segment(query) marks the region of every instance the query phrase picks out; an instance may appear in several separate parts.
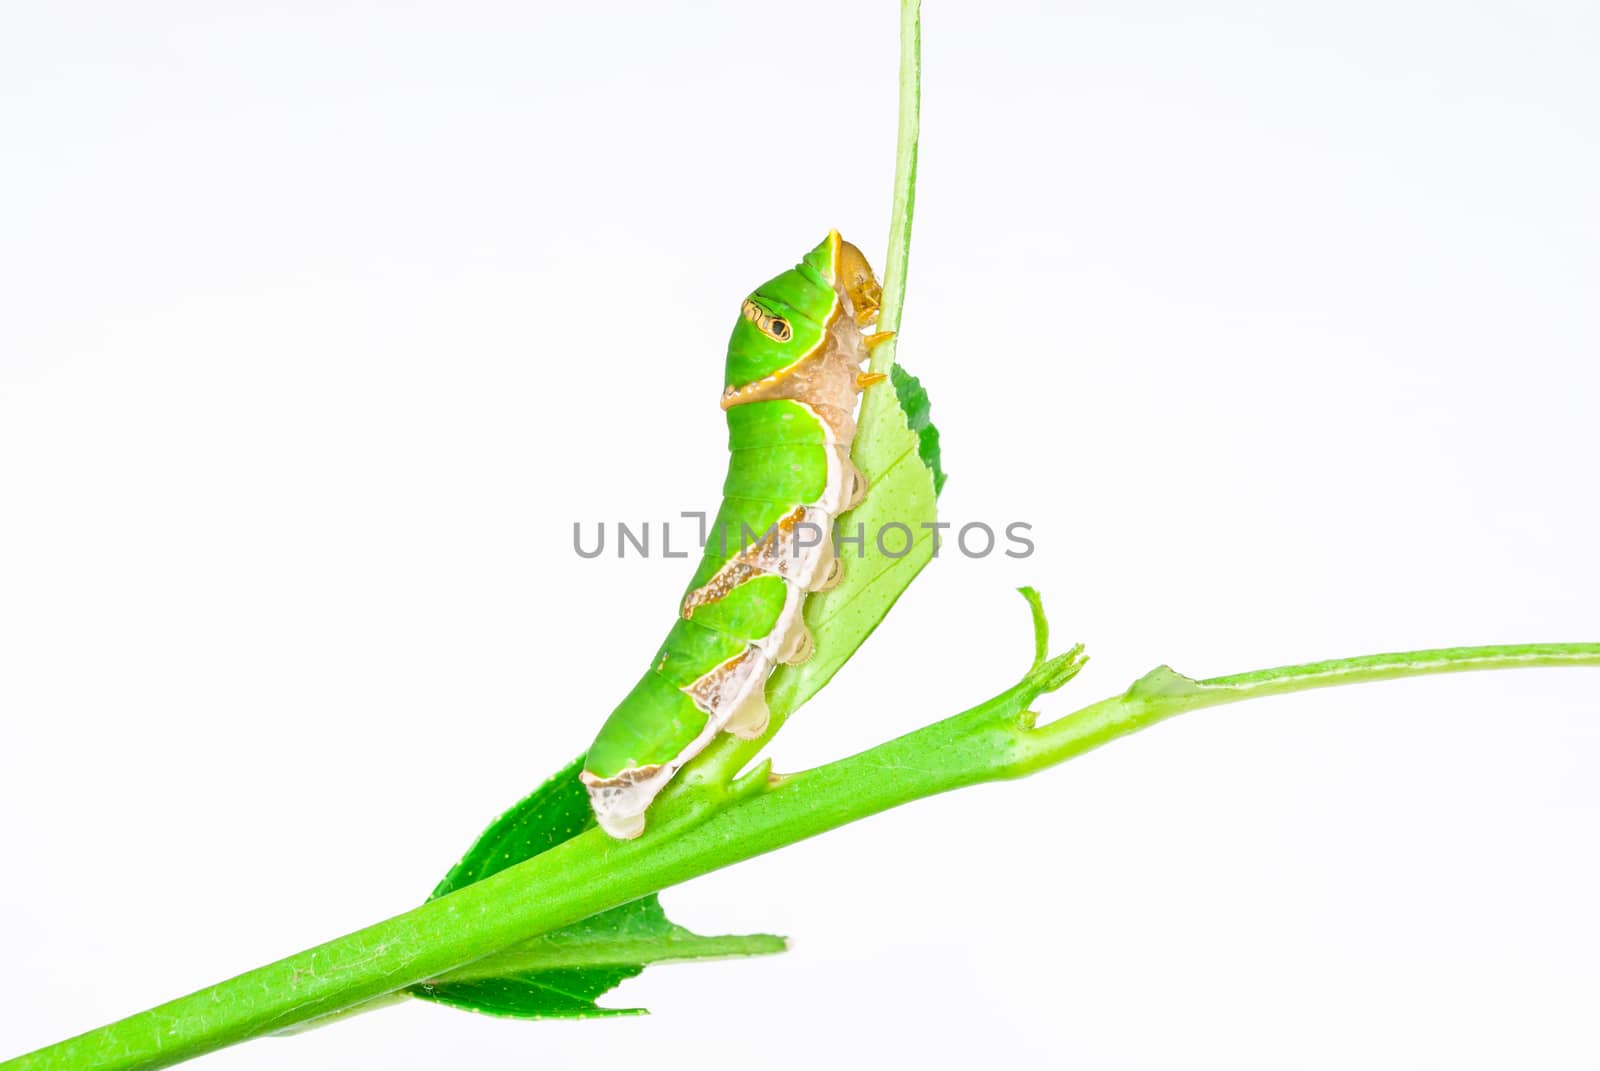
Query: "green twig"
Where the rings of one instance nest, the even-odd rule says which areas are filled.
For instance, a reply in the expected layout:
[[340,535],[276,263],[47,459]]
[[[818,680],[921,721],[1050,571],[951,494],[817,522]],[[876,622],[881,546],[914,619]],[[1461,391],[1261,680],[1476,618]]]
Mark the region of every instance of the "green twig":
[[[670,834],[620,843],[592,830],[530,860],[394,918],[1,1066],[0,1071],[121,1071],[161,1067],[236,1042],[324,1017],[518,947],[536,951],[534,937],[652,892],[916,799],[964,786],[1028,775],[1184,711],[1241,700],[1352,683],[1473,670],[1600,665],[1600,643],[1455,648],[1326,661],[1194,682],[1164,667],[1144,676],[1126,691],[1035,729],[1030,703],[1070,680],[1084,662],[1078,649],[1034,663],[1017,685],[972,709],[867,751],[772,783],[764,775],[743,780],[714,812]],[[1044,634],[1043,613],[1035,616],[1036,636]]]
[[1118,738],[1185,712],[1246,700],[1328,687],[1467,671],[1570,666],[1600,667],[1600,643],[1572,643],[1459,647],[1374,655],[1301,664],[1203,680],[1191,680],[1163,665],[1145,675],[1121,695],[1108,698],[1030,732],[1020,740],[1015,770],[1017,777],[1049,767]]

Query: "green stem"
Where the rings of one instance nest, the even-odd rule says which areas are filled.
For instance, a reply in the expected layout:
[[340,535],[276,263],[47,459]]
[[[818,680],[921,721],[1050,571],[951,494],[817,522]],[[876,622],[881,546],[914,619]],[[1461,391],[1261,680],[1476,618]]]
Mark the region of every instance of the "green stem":
[[627,843],[590,831],[524,862],[410,912],[0,1066],[0,1071],[112,1071],[162,1067],[243,1040],[322,1018],[520,946],[532,949],[531,938],[677,883],[919,798],[977,783],[1024,776],[1187,710],[1258,697],[1367,681],[1462,671],[1555,666],[1600,666],[1600,643],[1455,648],[1312,663],[1196,682],[1162,667],[1123,692],[1036,729],[1028,704],[1072,678],[1084,662],[1079,650],[1035,662],[1020,682],[982,705],[857,755],[774,782],[762,767],[731,785],[714,811]]
[[1015,772],[1018,777],[1052,766],[1117,738],[1185,712],[1246,700],[1321,688],[1412,677],[1483,670],[1600,665],[1600,644],[1588,643],[1529,644],[1446,648],[1373,655],[1300,664],[1202,680],[1191,680],[1162,665],[1118,696],[1108,698],[1030,732],[1022,740]]
[[[894,182],[889,242],[884,266],[882,303],[875,330],[899,332],[904,305],[915,200],[919,138],[921,38],[920,0],[901,0],[898,116]],[[868,391],[863,399],[860,423],[864,430],[879,424],[878,409],[898,405],[890,391]],[[874,349],[868,367],[872,373],[888,374],[896,361],[898,340],[892,340]]]
[[[899,95],[895,171],[889,245],[884,270],[884,289],[878,329],[894,331],[899,329],[905,294],[915,200],[920,108],[920,0],[902,0],[900,27],[901,48],[899,68]],[[886,372],[893,363],[893,350],[881,348],[874,353],[871,365],[873,371]]]

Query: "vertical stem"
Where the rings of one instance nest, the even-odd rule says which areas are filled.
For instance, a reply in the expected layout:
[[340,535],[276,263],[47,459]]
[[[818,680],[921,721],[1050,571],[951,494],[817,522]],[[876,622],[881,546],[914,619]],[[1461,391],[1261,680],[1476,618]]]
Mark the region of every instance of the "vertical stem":
[[[876,330],[898,332],[904,303],[915,200],[919,135],[921,47],[920,0],[901,0],[898,117],[891,223],[883,277],[883,298]],[[885,408],[899,408],[894,392],[885,388],[867,391],[863,398],[859,422],[864,436],[885,419]],[[888,374],[897,361],[898,340],[892,340],[874,349],[868,367],[872,373]]]
[[[896,157],[890,234],[884,274],[884,293],[879,322],[879,330],[898,330],[904,299],[914,210],[919,134],[920,93],[920,0],[902,0],[900,25],[901,49],[899,68],[899,98]],[[885,372],[894,362],[893,346],[887,345],[875,351],[871,364],[872,371]]]

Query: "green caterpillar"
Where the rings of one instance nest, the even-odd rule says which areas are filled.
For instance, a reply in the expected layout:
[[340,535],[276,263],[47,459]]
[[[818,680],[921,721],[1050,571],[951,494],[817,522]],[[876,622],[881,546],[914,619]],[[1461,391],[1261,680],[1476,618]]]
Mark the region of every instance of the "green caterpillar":
[[640,681],[613,711],[587,753],[581,775],[599,823],[612,837],[634,838],[645,830],[645,810],[675,774],[722,730],[750,740],[764,733],[769,719],[764,687],[775,665],[803,663],[812,652],[812,638],[802,618],[806,597],[836,585],[841,568],[832,545],[832,521],[864,498],[867,481],[850,460],[857,395],[884,376],[860,372],[861,363],[891,332],[864,333],[877,315],[882,292],[863,254],[834,231],[796,266],[761,286],[745,300],[728,346],[722,407],[726,412],[731,453],[722,506],[707,533],[705,553],[681,603],[679,618]]

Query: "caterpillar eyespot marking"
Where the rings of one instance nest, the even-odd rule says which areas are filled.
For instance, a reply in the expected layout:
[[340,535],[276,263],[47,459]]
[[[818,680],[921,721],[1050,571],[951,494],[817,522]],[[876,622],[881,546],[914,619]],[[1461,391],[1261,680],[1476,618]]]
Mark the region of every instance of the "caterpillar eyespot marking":
[[762,308],[751,299],[746,299],[742,305],[741,314],[744,319],[752,323],[764,334],[775,341],[782,343],[790,341],[793,336],[793,329],[787,320]]
[[707,535],[706,551],[680,603],[679,616],[644,675],[607,718],[587,755],[581,775],[600,826],[613,837],[629,839],[645,831],[647,808],[678,771],[723,731],[754,739],[768,727],[765,685],[775,665],[804,662],[814,647],[802,616],[808,597],[837,583],[843,569],[832,545],[832,521],[866,494],[866,480],[850,459],[858,395],[875,380],[860,373],[870,347],[887,339],[861,331],[875,317],[882,291],[863,254],[833,231],[795,266],[759,287],[743,302],[727,350],[722,403],[728,428],[730,455],[722,505]]

